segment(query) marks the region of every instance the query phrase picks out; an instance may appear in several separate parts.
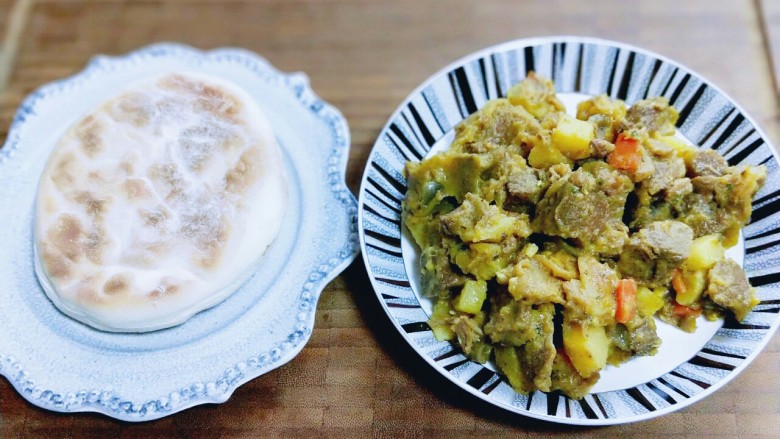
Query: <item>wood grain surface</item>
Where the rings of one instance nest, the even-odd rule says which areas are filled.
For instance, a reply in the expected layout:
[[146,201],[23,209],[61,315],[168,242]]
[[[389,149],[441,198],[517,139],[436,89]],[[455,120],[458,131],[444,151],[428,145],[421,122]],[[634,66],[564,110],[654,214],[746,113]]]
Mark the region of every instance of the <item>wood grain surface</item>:
[[[596,36],[634,44],[676,59],[715,83],[750,113],[775,145],[780,144],[780,109],[774,88],[772,67],[778,48],[770,45],[766,35],[778,35],[780,20],[765,20],[759,0],[712,1],[708,0],[597,1],[419,1],[323,0],[319,1],[117,0],[68,0],[62,1],[0,0],[0,37],[12,34],[11,12],[23,2],[29,4],[29,11],[18,16],[19,41],[4,42],[0,58],[9,71],[7,83],[0,83],[0,140],[4,139],[17,106],[25,96],[43,84],[78,72],[95,54],[122,54],[153,42],[176,41],[204,49],[235,45],[257,52],[283,71],[306,71],[316,92],[343,112],[350,123],[352,142],[347,175],[347,184],[355,194],[373,141],[394,109],[420,82],[453,60],[486,46],[521,37],[558,34]],[[372,290],[360,258],[324,290],[318,306],[315,328],[310,342],[292,362],[243,386],[224,404],[199,406],[154,422],[130,424],[94,414],[58,414],[39,409],[23,400],[4,378],[0,378],[0,437],[224,437],[527,437],[548,435],[586,437],[780,437],[780,336],[775,335],[767,347],[743,373],[710,397],[676,413],[640,423],[595,429],[556,425],[506,413],[456,388],[416,356],[387,320]],[[13,212],[0,212],[1,219]]]
[[771,65],[774,83],[775,91],[778,97],[780,97],[780,2],[773,0],[757,0],[758,4],[757,6],[761,23],[761,29],[763,30]]

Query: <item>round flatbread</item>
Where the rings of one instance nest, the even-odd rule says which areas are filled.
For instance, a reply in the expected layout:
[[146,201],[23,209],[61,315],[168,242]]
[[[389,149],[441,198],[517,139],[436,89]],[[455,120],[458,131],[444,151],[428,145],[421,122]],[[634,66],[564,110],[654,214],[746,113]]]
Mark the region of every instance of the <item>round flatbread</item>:
[[176,73],[145,80],[131,86],[74,123],[56,144],[39,181],[34,229],[36,274],[47,295],[62,312],[96,328],[109,331],[134,332],[150,331],[180,324],[191,316],[222,301],[247,280],[278,233],[287,207],[288,193],[282,158],[270,125],[254,100],[242,89],[224,80],[199,74]]

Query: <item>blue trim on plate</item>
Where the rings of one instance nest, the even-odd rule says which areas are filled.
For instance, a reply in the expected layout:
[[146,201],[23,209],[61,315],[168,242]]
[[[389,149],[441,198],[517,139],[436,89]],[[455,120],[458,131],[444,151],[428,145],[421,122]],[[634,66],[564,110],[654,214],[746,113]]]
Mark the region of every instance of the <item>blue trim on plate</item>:
[[308,79],[303,73],[282,74],[257,54],[241,49],[226,48],[205,52],[184,45],[161,42],[118,57],[96,56],[79,74],[42,86],[23,101],[13,119],[5,146],[0,151],[0,173],[22,143],[21,126],[36,114],[36,108],[49,97],[87,85],[94,76],[118,70],[129,64],[153,62],[158,59],[174,58],[195,67],[213,62],[232,64],[246,68],[269,83],[289,89],[306,110],[325,122],[332,138],[327,165],[327,184],[334,198],[346,211],[350,219],[348,241],[322,262],[311,261],[318,264],[310,273],[299,294],[296,330],[269,350],[230,367],[212,381],[194,383],[168,395],[143,402],[126,400],[117,392],[92,389],[62,394],[54,390],[39,388],[20,362],[12,356],[0,353],[0,375],[4,375],[23,397],[34,404],[44,408],[65,412],[94,411],[128,421],[145,421],[159,418],[199,404],[225,401],[239,385],[289,361],[303,346],[312,333],[314,313],[319,295],[324,287],[355,259],[359,251],[356,200],[344,183],[349,144],[349,131],[346,120],[337,109],[320,99],[309,86]]

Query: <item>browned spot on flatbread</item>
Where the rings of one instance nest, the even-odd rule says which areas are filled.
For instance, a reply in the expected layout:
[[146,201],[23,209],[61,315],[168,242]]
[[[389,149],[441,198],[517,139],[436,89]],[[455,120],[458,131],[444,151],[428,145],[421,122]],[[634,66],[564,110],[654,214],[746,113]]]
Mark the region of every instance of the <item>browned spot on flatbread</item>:
[[139,93],[128,93],[117,99],[115,108],[112,107],[111,114],[114,119],[120,122],[127,122],[137,127],[142,127],[149,124],[152,113],[152,104],[151,100],[147,95]]
[[181,225],[179,229],[179,234],[193,245],[197,251],[192,256],[194,262],[203,268],[210,269],[216,267],[219,263],[231,230],[225,219],[224,214],[219,205],[224,202],[219,196],[212,194],[203,194],[197,199],[193,201],[202,208],[182,213],[180,217]]
[[52,245],[57,252],[69,260],[78,263],[84,256],[91,262],[98,264],[102,262],[105,245],[103,231],[97,229],[87,230],[82,222],[77,218],[69,214],[61,214],[55,224],[49,230],[47,234],[47,242]]
[[162,195],[168,201],[181,198],[183,196],[184,182],[181,172],[175,163],[164,163],[151,166],[148,171],[148,176],[156,186],[157,193]]
[[175,280],[163,278],[155,289],[149,292],[148,296],[152,298],[159,298],[163,297],[177,294],[180,290],[180,285],[174,281]]
[[198,243],[199,250],[203,253],[196,258],[199,266],[205,269],[212,269],[216,267],[221,259],[220,257],[222,249],[220,244],[219,244],[214,240],[204,240]]
[[130,177],[135,175],[137,171],[137,167],[135,163],[141,160],[140,152],[133,150],[127,152],[123,157],[121,161],[118,166],[119,170],[123,172],[126,176]]
[[197,261],[202,268],[209,269],[213,269],[219,265],[225,250],[224,243],[228,240],[230,233],[230,228],[228,224],[223,221],[220,224],[214,235],[205,237],[197,242],[198,249],[202,252]]
[[167,255],[171,251],[170,243],[167,239],[159,241],[148,243],[144,246],[145,251],[151,255],[163,257]]
[[205,112],[213,115],[220,119],[235,121],[236,117],[243,111],[243,104],[230,94],[226,92],[219,87],[206,84],[201,81],[189,79],[180,75],[171,75],[160,80],[158,84],[161,88],[187,94],[194,95],[196,100],[195,105],[196,111]]
[[61,190],[69,185],[73,184],[77,170],[76,167],[76,159],[74,153],[69,152],[62,154],[58,157],[51,174],[51,178],[57,188]]
[[130,279],[126,275],[122,274],[116,274],[106,281],[103,287],[104,293],[111,296],[116,295],[123,295],[129,292],[130,283]]
[[233,125],[211,121],[207,121],[200,124],[188,127],[181,131],[178,144],[184,164],[189,170],[200,173],[214,163],[222,163],[219,159],[229,155],[223,153],[232,153],[245,145],[245,140]]
[[181,155],[184,159],[184,164],[192,171],[199,173],[204,169],[204,164],[212,160],[216,148],[218,132],[214,129],[206,126],[194,126],[183,130],[179,139],[179,146],[181,150]]
[[122,187],[124,191],[126,198],[131,201],[141,200],[148,199],[151,195],[151,189],[149,188],[147,183],[143,180],[135,178],[130,178],[122,183]]
[[83,206],[87,214],[93,218],[102,217],[106,210],[106,206],[109,202],[109,198],[98,198],[93,193],[86,191],[81,191],[75,196],[75,201]]
[[170,215],[167,208],[163,205],[159,205],[152,209],[140,209],[139,214],[144,221],[144,225],[147,227],[151,227],[156,228],[162,227],[163,223],[170,218]]
[[90,183],[102,185],[108,183],[110,179],[105,172],[97,170],[93,170],[88,173],[88,178]]
[[94,276],[90,276],[81,281],[76,287],[76,296],[79,301],[83,303],[100,303],[105,301],[98,292],[98,288],[96,280]]
[[82,246],[84,253],[89,261],[95,264],[101,264],[103,260],[105,245],[104,234],[102,230],[99,230],[88,233],[82,241]]
[[83,288],[79,288],[76,294],[80,302],[87,303],[100,303],[101,301],[96,288],[84,287]]
[[82,258],[83,252],[81,241],[85,234],[83,225],[79,219],[69,214],[61,214],[55,223],[49,230],[47,234],[47,241],[62,255],[66,258],[72,261],[77,262]]
[[233,194],[242,194],[260,178],[262,171],[262,155],[260,149],[256,147],[251,147],[242,154],[237,163],[226,175],[226,190]]
[[166,89],[181,92],[187,92],[192,93],[196,91],[194,83],[183,76],[178,74],[174,74],[163,77],[159,80],[158,84],[162,89]]
[[50,276],[60,280],[68,280],[72,275],[72,271],[73,263],[56,250],[46,243],[41,243],[41,254],[44,265]]
[[130,161],[129,160],[125,160],[120,163],[119,168],[121,170],[126,174],[129,175],[133,175],[135,172],[135,168],[134,164]]
[[[170,254],[172,245],[172,237],[171,232],[167,227],[167,223],[173,214],[165,205],[161,204],[151,208],[139,208],[136,212],[142,226],[131,239],[127,246],[123,249],[120,261],[131,266],[147,268],[153,267],[160,259]],[[144,232],[143,229],[150,229],[151,233]],[[149,236],[156,236],[150,240]]]
[[226,93],[220,88],[212,86],[204,86],[199,91],[199,97],[195,104],[195,109],[209,113],[219,118],[231,121],[235,120],[237,115],[241,113],[242,109],[242,105],[235,97],[230,94]]
[[172,115],[182,111],[186,111],[189,112],[188,103],[183,97],[179,96],[166,96],[156,101],[156,111],[160,113],[162,119],[163,115]]
[[82,120],[75,128],[75,134],[77,138],[81,143],[81,147],[88,157],[93,157],[101,152],[104,148],[101,135],[104,129],[102,125],[93,115],[89,115]]
[[150,209],[139,209],[138,213],[143,222],[143,227],[154,230],[158,235],[157,239],[152,241],[144,242],[139,241],[137,245],[141,247],[147,257],[151,258],[164,256],[170,252],[171,248],[171,239],[170,232],[167,227],[167,223],[171,216],[170,210],[163,205],[159,205]]
[[238,131],[232,128],[228,128],[225,133],[221,139],[221,144],[223,151],[228,152],[241,147],[245,145],[245,141],[243,137],[238,133]]

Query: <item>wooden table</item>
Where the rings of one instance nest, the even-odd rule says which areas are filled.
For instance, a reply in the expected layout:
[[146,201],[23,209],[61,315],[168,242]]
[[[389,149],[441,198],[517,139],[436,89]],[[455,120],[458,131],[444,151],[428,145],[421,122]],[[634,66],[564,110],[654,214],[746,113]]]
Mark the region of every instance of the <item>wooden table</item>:
[[[753,116],[776,146],[780,143],[780,113],[775,75],[780,47],[780,8],[774,0],[733,0],[575,1],[551,0],[533,1],[329,0],[317,1],[119,0],[0,0],[0,35],[5,38],[0,55],[0,139],[4,139],[15,109],[25,96],[40,85],[79,71],[94,54],[121,54],[156,41],[178,41],[204,49],[235,45],[260,53],[283,71],[306,71],[316,92],[347,115],[353,139],[346,182],[356,194],[366,158],[378,133],[393,110],[416,85],[449,62],[482,47],[521,37],[556,34],[597,36],[635,44],[679,60],[719,85]],[[36,408],[20,397],[4,379],[0,379],[0,437],[126,437],[164,435],[173,437],[210,436],[293,437],[435,437],[560,435],[637,437],[651,435],[670,437],[780,436],[780,336],[776,335],[760,356],[736,379],[708,398],[674,414],[641,423],[590,430],[544,423],[499,411],[455,388],[413,355],[386,319],[371,289],[360,258],[324,290],[319,304],[313,338],[292,362],[239,388],[226,404],[200,406],[158,421],[134,425],[93,414],[61,415]]]

